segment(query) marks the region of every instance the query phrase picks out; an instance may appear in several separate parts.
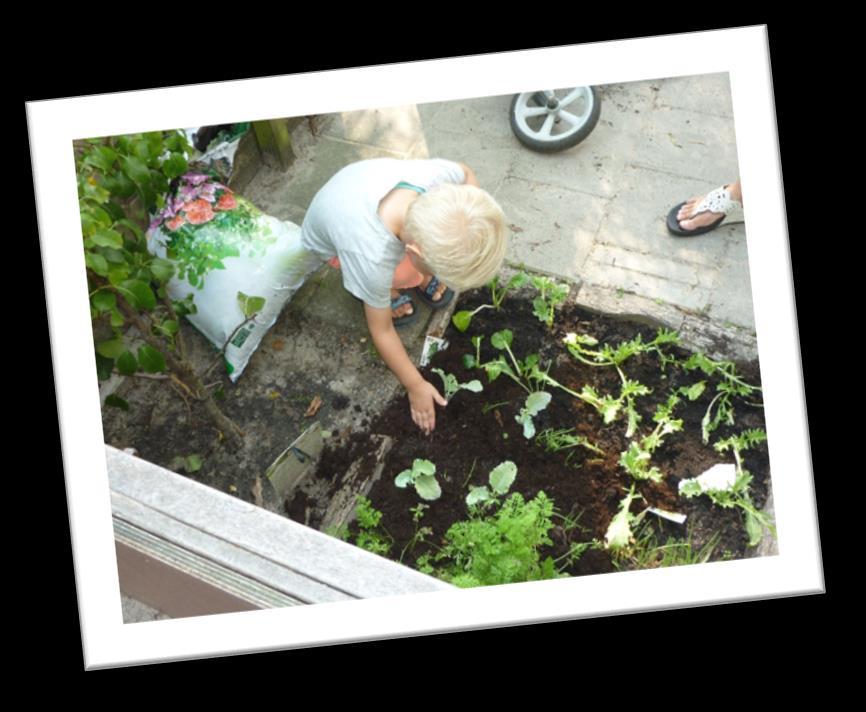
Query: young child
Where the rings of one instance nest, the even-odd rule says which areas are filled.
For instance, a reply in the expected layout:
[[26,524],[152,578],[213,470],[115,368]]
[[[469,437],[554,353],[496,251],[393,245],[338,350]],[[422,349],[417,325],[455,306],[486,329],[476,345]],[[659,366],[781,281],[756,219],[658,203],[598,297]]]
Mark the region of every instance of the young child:
[[394,327],[416,314],[414,304],[397,290],[419,285],[418,295],[436,308],[450,301],[451,294],[444,283],[461,290],[484,285],[499,271],[506,250],[507,228],[503,212],[491,196],[479,187],[474,173],[467,165],[441,159],[420,160],[376,159],[352,163],[333,176],[314,198],[303,221],[301,239],[303,247],[326,260],[338,257],[345,289],[364,303],[366,321],[376,349],[408,393],[412,420],[428,435],[435,427],[435,404],[448,405],[435,386],[425,380],[410,359]]

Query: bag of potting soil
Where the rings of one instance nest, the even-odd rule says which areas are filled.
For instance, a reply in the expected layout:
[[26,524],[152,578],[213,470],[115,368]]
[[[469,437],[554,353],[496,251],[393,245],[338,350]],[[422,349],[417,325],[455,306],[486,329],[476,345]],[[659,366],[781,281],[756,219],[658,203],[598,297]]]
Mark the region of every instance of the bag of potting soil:
[[283,306],[303,283],[307,275],[321,264],[321,259],[301,247],[299,226],[264,214],[210,175],[192,172],[177,178],[163,210],[153,218],[147,234],[148,249],[153,255],[172,261],[176,273],[167,286],[168,296],[175,301],[182,301],[191,295],[197,312],[187,316],[188,320],[213,343],[217,350],[223,350],[230,379],[236,382],[267,331],[275,322]]

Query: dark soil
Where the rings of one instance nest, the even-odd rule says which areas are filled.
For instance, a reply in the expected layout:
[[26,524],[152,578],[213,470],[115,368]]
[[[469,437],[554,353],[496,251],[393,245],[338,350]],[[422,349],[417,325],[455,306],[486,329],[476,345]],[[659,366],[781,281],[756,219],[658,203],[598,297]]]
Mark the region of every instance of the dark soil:
[[[366,457],[372,469],[370,434],[388,435],[395,439],[381,477],[369,493],[374,507],[383,512],[382,525],[394,539],[393,554],[397,557],[416,532],[410,509],[422,501],[413,488],[398,489],[393,478],[420,457],[433,461],[443,493],[426,511],[421,525],[434,529],[428,542],[441,546],[449,526],[468,517],[465,497],[471,486],[486,485],[489,472],[505,459],[515,462],[519,472],[511,490],[531,499],[541,490],[552,499],[558,512],[578,518],[579,527],[567,533],[558,525],[550,533],[556,545],[541,555],[562,556],[571,542],[601,540],[633,480],[619,464],[620,453],[628,447],[623,417],[606,426],[593,407],[553,387],[551,404],[535,418],[537,430],[573,428],[605,452],[603,457],[582,448],[547,453],[536,440],[527,440],[515,418],[527,393],[505,375],[490,384],[483,371],[463,368],[462,356],[475,351],[469,339],[483,334],[482,363],[499,355],[490,344],[490,334],[508,327],[514,334],[512,350],[519,360],[536,351],[554,379],[578,392],[588,383],[601,393],[619,394],[620,379],[614,368],[586,366],[573,359],[561,342],[567,332],[589,334],[613,346],[641,334],[645,342],[656,337],[655,327],[592,314],[573,305],[562,308],[551,332],[533,316],[530,301],[509,297],[500,313],[488,308],[475,316],[465,335],[450,326],[446,335],[451,347],[435,355],[432,364],[421,372],[441,390],[441,379],[429,369],[437,367],[465,382],[477,378],[485,385],[482,393],[459,391],[445,408],[437,408],[436,430],[426,438],[411,421],[406,395],[396,398],[364,433],[356,433],[340,447],[326,450],[319,468],[319,477],[336,482],[355,459]],[[636,514],[648,505],[688,516],[684,526],[646,515],[661,545],[670,537],[685,538],[688,531],[697,550],[718,534],[711,560],[750,556],[740,510],[715,507],[707,497],[688,499],[679,496],[677,486],[680,479],[697,476],[716,463],[734,461],[732,453],[716,453],[711,443],[750,428],[764,428],[763,408],[754,404],[759,398],[735,401],[735,426],[716,429],[706,446],[701,439],[701,421],[715,392],[716,379],[668,365],[663,372],[656,355],[641,355],[628,360],[622,367],[628,377],[652,388],[652,393],[635,401],[642,418],[637,435],[644,436],[654,427],[652,415],[674,389],[706,379],[708,388],[695,403],[682,398],[672,415],[683,420],[683,431],[668,435],[652,459],[665,475],[663,483],[637,481],[637,489],[646,501],[633,501],[631,511]],[[766,501],[769,476],[768,450],[765,443],[744,453],[744,467],[753,475],[751,498],[760,509]],[[617,569],[606,550],[589,550],[565,572],[574,576],[609,572]],[[286,505],[289,516],[317,528],[320,521],[301,492]],[[750,385],[760,386],[758,363],[737,363],[737,374]],[[487,292],[471,292],[463,296],[457,309],[471,309],[487,300]],[[423,542],[406,553],[402,562],[411,566],[419,555],[436,549]],[[670,353],[684,360],[691,354],[682,348],[668,347]],[[631,568],[634,563],[620,561],[617,568]]]

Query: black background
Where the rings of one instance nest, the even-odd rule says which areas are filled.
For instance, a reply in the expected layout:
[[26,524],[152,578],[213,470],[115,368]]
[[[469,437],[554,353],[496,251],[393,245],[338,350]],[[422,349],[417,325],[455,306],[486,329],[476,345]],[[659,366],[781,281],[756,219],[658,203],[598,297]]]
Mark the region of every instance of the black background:
[[[86,675],[88,686],[135,674],[170,673],[177,679],[195,680],[199,672],[211,673],[209,691],[242,690],[252,704],[259,704],[258,692],[277,691],[288,704],[304,689],[316,695],[322,682],[310,686],[306,671],[319,671],[360,699],[385,700],[397,679],[408,681],[416,693],[401,699],[410,702],[431,685],[456,702],[453,685],[468,680],[485,680],[495,688],[503,681],[545,694],[564,685],[572,699],[580,701],[580,686],[606,674],[635,683],[635,692],[669,694],[685,680],[705,677],[707,662],[730,650],[728,675],[751,674],[783,660],[791,671],[810,664],[804,651],[830,650],[827,618],[834,607],[834,579],[828,558],[837,522],[828,513],[830,486],[820,481],[829,471],[828,434],[836,421],[823,415],[825,336],[834,316],[823,310],[817,319],[810,307],[836,288],[832,262],[834,241],[814,241],[827,233],[815,225],[817,182],[823,182],[819,131],[803,112],[803,79],[815,73],[815,57],[804,51],[801,32],[761,19],[739,24],[690,24],[684,20],[635,26],[579,24],[579,31],[503,37],[499,31],[434,34],[436,40],[419,41],[417,23],[389,35],[386,42],[363,39],[334,41],[305,30],[285,30],[286,41],[265,52],[266,41],[257,42],[240,51],[248,60],[227,59],[228,38],[212,51],[203,46],[171,52],[160,42],[148,42],[142,61],[105,61],[70,40],[57,54],[69,60],[47,63],[28,74],[23,93],[26,101],[357,66],[514,50],[766,23],[768,29],[808,412],[825,566],[826,594],[679,610],[366,643],[111,670]],[[44,397],[25,396],[33,414],[23,425],[42,442],[44,430],[56,447],[44,446],[37,470],[29,460],[25,492],[38,495],[43,522],[51,524],[38,556],[35,547],[23,547],[23,566],[33,578],[32,589],[23,592],[21,618],[29,621],[25,644],[34,647],[24,657],[34,662],[48,656],[53,670],[81,678],[84,670],[51,362],[44,298],[28,145],[22,140],[25,156],[25,207],[29,209],[28,260],[39,281],[28,283],[34,300],[41,308],[33,322],[40,325],[32,342],[34,352],[43,354],[41,368],[27,386],[47,385]],[[615,703],[620,687],[614,686],[607,704]],[[836,482],[832,488],[837,497],[846,495]],[[362,673],[360,686],[346,684]]]

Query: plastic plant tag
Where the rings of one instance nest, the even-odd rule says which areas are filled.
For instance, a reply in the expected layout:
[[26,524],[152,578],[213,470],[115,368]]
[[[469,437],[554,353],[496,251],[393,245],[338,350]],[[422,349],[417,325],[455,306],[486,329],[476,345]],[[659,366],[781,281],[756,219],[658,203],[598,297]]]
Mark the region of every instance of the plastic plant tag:
[[650,507],[646,510],[664,519],[680,524],[684,524],[687,518],[684,514],[668,512],[660,509]]
[[424,367],[428,365],[432,357],[438,352],[447,349],[449,344],[447,340],[437,337],[427,335],[423,346],[420,361],[420,366]]

